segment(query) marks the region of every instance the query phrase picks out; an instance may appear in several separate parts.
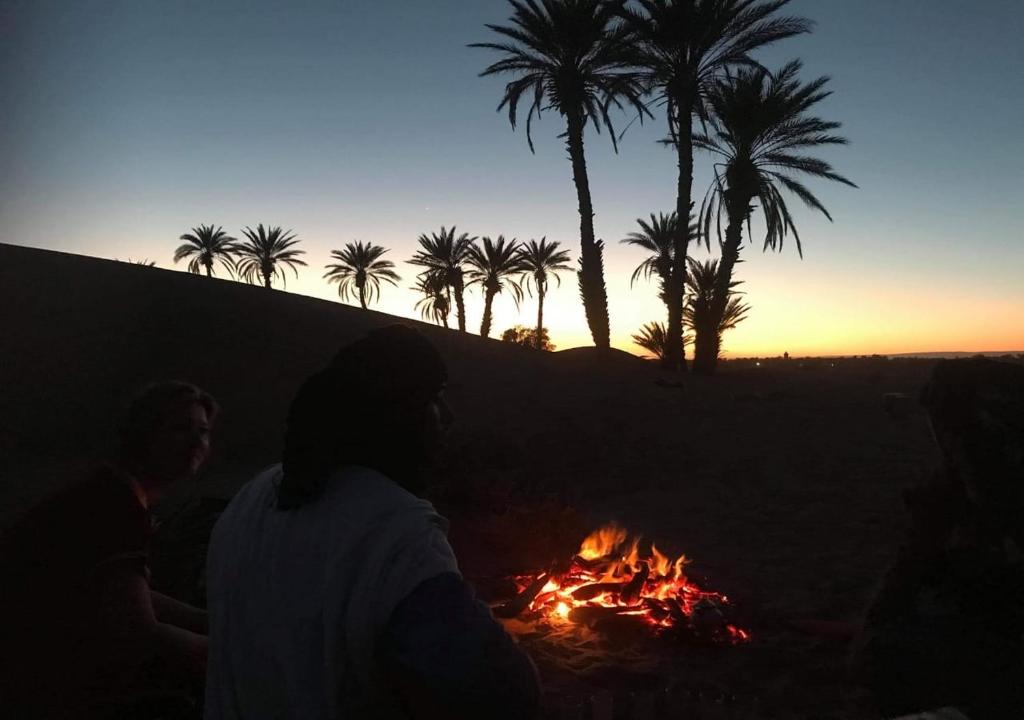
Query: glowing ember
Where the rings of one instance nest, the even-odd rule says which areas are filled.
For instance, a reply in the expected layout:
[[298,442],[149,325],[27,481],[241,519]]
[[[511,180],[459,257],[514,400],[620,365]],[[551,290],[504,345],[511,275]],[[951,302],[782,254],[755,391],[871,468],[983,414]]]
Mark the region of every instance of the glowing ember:
[[[522,599],[536,593],[529,602],[518,607],[554,625],[572,623],[589,624],[615,616],[633,616],[658,630],[688,629],[700,635],[735,643],[749,640],[748,632],[725,622],[721,608],[728,604],[728,598],[721,594],[703,590],[688,579],[684,571],[687,561],[684,555],[672,560],[651,544],[645,547],[640,538],[631,538],[623,528],[613,524],[599,529],[586,538],[567,569],[554,572],[549,576],[520,576],[515,580]],[[546,579],[538,592],[537,586]]]

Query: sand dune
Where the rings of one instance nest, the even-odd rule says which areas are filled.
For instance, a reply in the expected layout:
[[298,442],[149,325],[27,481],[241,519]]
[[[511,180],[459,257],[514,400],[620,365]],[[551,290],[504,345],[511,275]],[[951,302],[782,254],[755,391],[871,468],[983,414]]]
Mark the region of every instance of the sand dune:
[[[796,362],[759,369],[728,365],[717,379],[684,378],[685,388],[664,387],[655,367],[623,354],[601,363],[591,351],[543,354],[420,324],[451,364],[450,399],[459,417],[444,464],[442,501],[453,517],[453,538],[467,574],[486,574],[523,566],[576,531],[574,525],[522,521],[521,508],[539,508],[545,494],[578,509],[575,522],[586,526],[612,517],[693,558],[692,571],[734,598],[756,641],[745,647],[695,651],[680,662],[688,678],[762,699],[762,706],[783,717],[843,717],[857,697],[843,687],[844,646],[791,633],[782,621],[794,617],[855,619],[898,542],[903,521],[899,491],[917,479],[932,451],[918,414],[892,420],[882,412],[883,392],[916,392],[930,368],[930,362],[870,360],[800,367]],[[225,410],[207,480],[197,492],[227,495],[258,468],[277,459],[286,405],[302,378],[325,362],[338,346],[395,317],[230,281],[0,244],[1,335],[0,346],[0,450],[4,456],[0,526],[77,472],[112,443],[111,421],[134,387],[154,378],[187,377],[217,395]]]

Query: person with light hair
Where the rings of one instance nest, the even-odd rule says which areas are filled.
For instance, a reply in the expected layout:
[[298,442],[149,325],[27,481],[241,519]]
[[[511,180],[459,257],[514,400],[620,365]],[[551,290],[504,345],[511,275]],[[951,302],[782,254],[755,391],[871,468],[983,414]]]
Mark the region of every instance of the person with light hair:
[[87,718],[148,717],[149,710],[158,715],[171,706],[179,710],[197,706],[195,696],[206,675],[206,613],[150,589],[149,546],[153,530],[151,508],[173,485],[194,480],[209,455],[211,430],[220,410],[211,396],[187,382],[170,381],[149,385],[132,401],[121,424],[119,458],[36,507],[7,532],[0,544],[0,645],[0,697],[5,718]]

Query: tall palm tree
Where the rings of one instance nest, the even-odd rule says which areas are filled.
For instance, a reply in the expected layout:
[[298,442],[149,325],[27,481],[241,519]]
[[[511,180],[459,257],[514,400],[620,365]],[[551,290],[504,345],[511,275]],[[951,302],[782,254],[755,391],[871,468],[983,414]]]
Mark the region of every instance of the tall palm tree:
[[447,328],[449,327],[448,318],[451,307],[450,289],[443,279],[440,274],[427,271],[417,276],[417,284],[413,289],[419,291],[423,296],[416,304],[415,308],[421,311],[421,316]]
[[482,246],[474,245],[466,261],[470,268],[466,275],[469,280],[468,285],[479,283],[484,289],[484,310],[480,332],[481,337],[489,337],[492,321],[492,309],[494,297],[508,287],[518,308],[523,295],[522,285],[513,277],[523,271],[523,265],[520,255],[520,244],[514,239],[508,243],[503,236],[499,236],[496,241],[488,237],[481,238]]
[[214,262],[219,262],[233,276],[235,269],[235,257],[238,247],[238,241],[233,237],[228,236],[221,227],[215,228],[212,224],[193,227],[191,233],[182,234],[179,239],[185,242],[175,250],[173,259],[175,263],[189,257],[188,271],[197,274],[204,269],[208,278],[214,276]]
[[426,272],[436,276],[433,282],[442,282],[451,289],[455,302],[459,332],[466,332],[466,323],[464,294],[465,290],[464,267],[468,260],[476,239],[465,233],[456,236],[456,226],[446,229],[442,226],[440,233],[422,234],[418,239],[421,248],[408,263],[426,268]]
[[[693,120],[695,115],[702,119],[706,118],[704,98],[709,88],[730,67],[756,64],[750,56],[751,52],[766,45],[809,31],[812,23],[802,18],[774,16],[790,0],[635,0],[633,4],[617,3],[625,25],[633,35],[636,59],[643,80],[666,109],[669,132],[667,143],[676,149],[678,169],[676,214],[687,218],[693,205]],[[669,315],[667,334],[676,340],[668,344],[664,365],[671,369],[686,367],[681,352],[683,298],[685,293],[686,265],[691,238],[687,224],[679,223],[676,229],[671,277],[667,287]]]
[[[760,204],[766,227],[764,248],[780,249],[787,234],[792,232],[802,258],[801,241],[782,190],[788,191],[832,220],[826,208],[795,175],[826,179],[856,187],[852,182],[834,171],[828,162],[804,154],[810,149],[847,143],[847,139],[833,134],[842,124],[809,115],[808,110],[832,93],[824,90],[829,78],[822,77],[808,83],[798,80],[802,64],[795,60],[773,74],[760,67],[746,68],[716,83],[708,94],[708,103],[713,113],[712,132],[694,136],[695,145],[716,155],[715,176],[701,211],[703,228],[709,233],[712,218],[728,218],[724,242],[719,234],[722,257],[718,270],[710,322],[715,324],[726,310],[734,270],[742,249],[743,225],[749,222],[755,200]],[[706,351],[696,361],[700,372],[713,372],[717,358],[717,348],[705,344]]]
[[508,107],[510,124],[515,129],[519,104],[524,98],[529,105],[526,125],[528,145],[534,150],[531,133],[532,120],[546,109],[555,109],[566,122],[565,142],[571,160],[580,216],[581,246],[579,284],[588,324],[596,347],[608,349],[610,342],[608,308],[603,265],[603,243],[595,238],[593,219],[594,215],[584,149],[584,133],[589,121],[598,133],[605,127],[617,151],[615,133],[609,112],[614,107],[632,106],[642,118],[647,111],[642,101],[643,89],[632,70],[625,33],[616,21],[616,8],[605,0],[510,0],[513,10],[509,26],[487,25],[489,29],[501,36],[500,42],[477,43],[470,46],[499,51],[504,57],[484,70],[480,76],[511,74],[514,78],[507,84],[498,111]]
[[691,258],[688,263],[690,292],[684,309],[684,319],[687,325],[695,329],[695,358],[701,360],[713,351],[716,361],[721,348],[722,335],[727,331],[734,328],[747,317],[750,307],[741,301],[735,288],[742,283],[735,281],[729,283],[726,303],[722,312],[718,314],[714,303],[720,267],[719,259],[699,262]]
[[323,275],[328,281],[337,283],[339,295],[343,301],[347,301],[350,295],[357,297],[363,310],[368,309],[368,302],[372,302],[379,297],[381,280],[396,286],[401,279],[394,269],[394,263],[380,258],[389,251],[386,248],[369,243],[358,242],[346,244],[344,250],[333,250],[330,256],[338,262],[326,265],[327,272]]
[[545,331],[543,324],[544,301],[549,287],[549,279],[553,276],[560,287],[560,273],[571,269],[569,251],[559,249],[560,243],[555,241],[549,243],[544,236],[539,243],[532,239],[523,245],[520,254],[523,275],[521,282],[531,293],[535,291],[538,298],[538,311],[536,331],[537,347],[542,350],[541,344]]
[[248,227],[243,231],[247,239],[237,247],[237,272],[246,281],[252,283],[262,278],[265,287],[269,289],[275,276],[280,277],[286,286],[286,277],[282,264],[290,267],[298,277],[298,266],[308,265],[298,257],[306,252],[295,247],[300,242],[290,230],[284,232],[280,226],[264,228],[260,223],[255,231]]

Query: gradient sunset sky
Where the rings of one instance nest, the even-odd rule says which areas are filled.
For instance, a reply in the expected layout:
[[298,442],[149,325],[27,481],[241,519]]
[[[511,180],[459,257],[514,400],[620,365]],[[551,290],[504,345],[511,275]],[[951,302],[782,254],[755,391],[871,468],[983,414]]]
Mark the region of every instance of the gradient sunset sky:
[[[336,291],[321,278],[330,250],[357,239],[387,246],[404,279],[399,289],[386,286],[376,310],[413,317],[415,268],[407,265],[419,234],[454,224],[469,234],[557,240],[578,255],[578,215],[569,162],[557,136],[565,129],[559,116],[547,112],[534,127],[537,154],[531,156],[523,130],[511,131],[505,114],[495,113],[505,81],[476,75],[495,56],[466,44],[491,39],[483,23],[505,22],[510,10],[505,0],[335,0],[328,2],[214,2],[150,0],[0,0],[0,87],[4,100],[0,148],[0,241],[109,258],[148,258],[169,269],[179,236],[201,222],[222,225],[233,235],[260,222],[292,228],[302,240],[310,266],[288,280],[287,290],[337,300]],[[812,181],[814,190],[833,214],[835,224],[792,200],[805,249],[802,262],[789,242],[780,254],[762,254],[756,241],[738,272],[753,312],[725,341],[726,355],[828,354],[1024,350],[1024,4],[1016,0],[793,0],[788,9],[818,22],[814,34],[782,43],[758,55],[771,68],[797,56],[805,61],[805,79],[829,74],[834,95],[819,106],[821,116],[841,121],[852,144],[823,154],[861,189]],[[635,351],[629,335],[664,313],[653,284],[628,285],[642,253],[617,242],[635,228],[635,218],[675,208],[674,155],[655,142],[665,136],[665,121],[655,108],[656,120],[629,129],[616,156],[606,137],[587,132],[587,149],[598,236],[604,239],[614,345]],[[549,299],[546,313],[554,341],[561,348],[590,343],[574,276],[568,273]],[[535,302],[527,297],[518,316],[510,298],[498,296],[495,330],[535,318]],[[700,198],[710,181],[710,157],[698,154],[694,194]],[[469,300],[471,329],[478,327],[483,298],[475,291]]]

